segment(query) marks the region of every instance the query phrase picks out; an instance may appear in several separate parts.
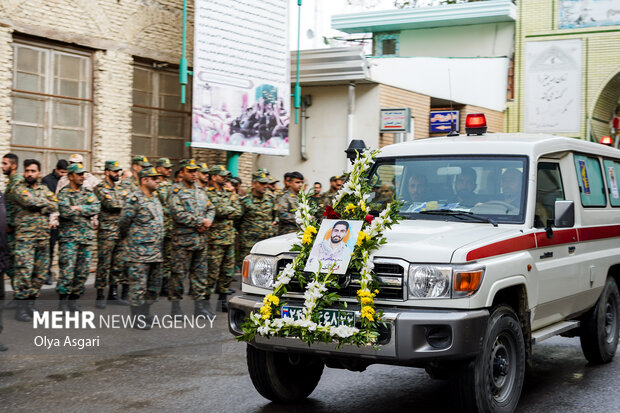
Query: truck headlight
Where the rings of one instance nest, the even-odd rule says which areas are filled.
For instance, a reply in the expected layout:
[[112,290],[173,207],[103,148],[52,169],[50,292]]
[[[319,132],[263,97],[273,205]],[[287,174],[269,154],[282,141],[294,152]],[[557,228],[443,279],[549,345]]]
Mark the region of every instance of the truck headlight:
[[244,272],[248,275],[243,277],[244,281],[252,285],[263,288],[272,288],[276,269],[276,258],[274,257],[254,255],[249,255],[244,261]]
[[408,276],[408,288],[410,296],[414,298],[450,298],[450,291],[452,268],[429,265],[410,265]]

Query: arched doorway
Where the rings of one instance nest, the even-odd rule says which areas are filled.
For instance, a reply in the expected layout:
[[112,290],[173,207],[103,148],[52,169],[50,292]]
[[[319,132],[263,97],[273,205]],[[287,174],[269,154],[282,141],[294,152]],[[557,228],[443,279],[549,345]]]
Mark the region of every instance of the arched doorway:
[[591,125],[592,137],[598,142],[602,136],[611,136],[610,122],[620,109],[620,71],[614,75],[602,90],[597,99],[592,112],[591,121]]

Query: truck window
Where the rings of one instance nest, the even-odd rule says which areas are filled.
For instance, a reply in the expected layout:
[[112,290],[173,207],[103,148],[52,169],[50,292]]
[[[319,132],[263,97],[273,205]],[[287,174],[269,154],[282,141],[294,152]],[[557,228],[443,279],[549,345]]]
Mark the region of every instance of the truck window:
[[537,172],[537,184],[535,214],[534,226],[538,228],[546,228],[547,220],[554,219],[555,200],[564,200],[565,198],[559,164],[550,162],[539,162]]
[[608,160],[604,160],[603,163],[605,169],[605,173],[608,191],[610,202],[612,206],[616,207],[620,206],[620,196],[618,186],[618,182],[620,171],[620,163],[616,161]]
[[598,158],[581,155],[574,155],[574,160],[580,192],[581,202],[584,207],[602,207],[606,206],[606,199],[602,175]]

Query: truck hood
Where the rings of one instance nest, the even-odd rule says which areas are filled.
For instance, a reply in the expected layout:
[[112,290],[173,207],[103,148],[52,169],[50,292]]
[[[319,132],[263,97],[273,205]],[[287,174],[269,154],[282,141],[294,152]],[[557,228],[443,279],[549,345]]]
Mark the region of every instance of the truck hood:
[[[399,258],[412,262],[435,263],[450,263],[456,250],[466,247],[468,249],[478,247],[507,237],[511,233],[520,234],[518,228],[513,225],[502,225],[495,227],[487,223],[467,223],[425,220],[405,220],[386,232],[387,243],[383,245],[373,254],[377,257]],[[275,255],[289,251],[295,239],[295,234],[288,234],[258,242],[252,249],[252,253],[268,255]]]

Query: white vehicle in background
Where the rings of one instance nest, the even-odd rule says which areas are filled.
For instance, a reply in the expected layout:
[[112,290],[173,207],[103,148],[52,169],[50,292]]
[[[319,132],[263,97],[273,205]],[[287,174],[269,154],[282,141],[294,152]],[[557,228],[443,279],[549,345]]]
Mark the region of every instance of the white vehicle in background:
[[[513,412],[521,394],[526,365],[531,355],[531,346],[557,334],[579,336],[584,355],[591,363],[611,362],[617,348],[620,323],[618,284],[620,280],[620,151],[598,144],[550,135],[507,134],[484,134],[487,128],[467,131],[480,135],[433,138],[383,147],[371,172],[371,183],[375,189],[374,204],[386,203],[393,195],[405,201],[401,214],[406,218],[386,234],[388,242],[374,253],[375,275],[381,286],[376,302],[388,325],[379,338],[379,348],[347,346],[340,348],[324,343],[308,345],[295,338],[257,337],[247,347],[248,368],[254,385],[261,395],[278,403],[305,399],[315,388],[325,366],[360,371],[375,363],[426,368],[431,377],[451,379],[456,406],[471,412]],[[232,333],[240,336],[242,321],[261,306],[263,296],[270,292],[273,278],[294,257],[290,250],[294,233],[258,242],[244,264],[243,293],[230,301],[229,324]],[[358,316],[355,296],[360,276],[350,272],[338,291],[352,316]],[[291,308],[303,306],[303,290],[292,282],[285,300]],[[482,123],[482,118],[474,116],[467,123]]]

